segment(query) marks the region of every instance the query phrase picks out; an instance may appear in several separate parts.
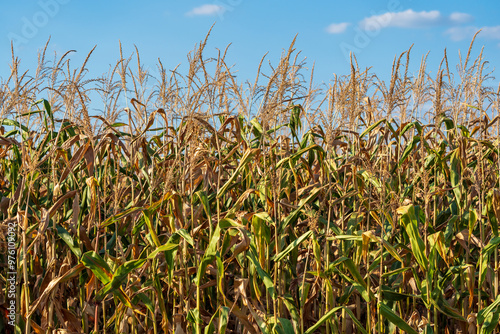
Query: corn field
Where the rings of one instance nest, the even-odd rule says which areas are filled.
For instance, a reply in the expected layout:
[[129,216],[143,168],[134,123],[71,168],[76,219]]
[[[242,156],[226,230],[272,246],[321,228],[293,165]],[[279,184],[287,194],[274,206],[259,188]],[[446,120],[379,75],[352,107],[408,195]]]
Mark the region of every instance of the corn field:
[[[0,90],[0,132],[1,308],[0,332],[9,333],[369,333],[499,333],[500,301],[499,287],[500,155],[499,89],[487,85],[491,76],[481,53],[472,58],[473,45],[454,70],[450,70],[446,54],[434,75],[428,74],[424,57],[416,74],[409,71],[411,49],[394,59],[390,81],[383,82],[351,58],[350,75],[334,77],[329,83],[314,86],[314,68],[308,69],[292,44],[273,67],[263,58],[254,83],[240,83],[225,59],[227,50],[218,51],[214,57],[204,58],[205,39],[188,56],[187,74],[166,70],[160,60],[154,76],[141,62],[138,50],[128,59],[120,49],[120,59],[103,77],[87,78],[87,58],[80,67],[70,67],[71,52],[50,60],[42,49],[35,72],[21,72],[19,61],[13,54],[10,77],[2,79]],[[17,326],[9,326],[7,316],[8,227],[15,226]],[[98,113],[90,109],[100,104]]]

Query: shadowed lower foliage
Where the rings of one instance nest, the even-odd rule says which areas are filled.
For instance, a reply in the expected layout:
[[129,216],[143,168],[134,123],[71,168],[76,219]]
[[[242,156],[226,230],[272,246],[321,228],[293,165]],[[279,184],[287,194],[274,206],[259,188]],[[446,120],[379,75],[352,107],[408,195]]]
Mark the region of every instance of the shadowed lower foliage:
[[[471,62],[470,51],[453,75],[445,57],[434,79],[425,73],[425,59],[415,77],[408,74],[410,49],[394,60],[391,81],[384,83],[352,61],[351,74],[317,88],[305,82],[303,63],[298,62],[293,43],[267,75],[260,66],[255,84],[239,85],[221,51],[216,58],[203,59],[204,42],[188,56],[188,74],[168,73],[160,62],[156,79],[142,67],[137,51],[137,71],[123,55],[105,78],[85,79],[87,61],[75,71],[68,68],[67,55],[48,63],[43,50],[35,77],[18,72],[18,60],[13,57],[12,74],[0,87],[0,179],[2,242],[2,263],[7,263],[5,234],[9,223],[17,226],[18,327],[21,332],[44,333],[59,329],[59,333],[335,333],[430,333],[497,333],[500,311],[498,245],[498,223],[500,219],[499,92],[488,87],[482,56]],[[105,109],[97,116],[88,112],[91,97],[99,93]],[[6,275],[2,273],[0,302],[6,310]],[[14,332],[3,317],[0,326],[3,332]]]

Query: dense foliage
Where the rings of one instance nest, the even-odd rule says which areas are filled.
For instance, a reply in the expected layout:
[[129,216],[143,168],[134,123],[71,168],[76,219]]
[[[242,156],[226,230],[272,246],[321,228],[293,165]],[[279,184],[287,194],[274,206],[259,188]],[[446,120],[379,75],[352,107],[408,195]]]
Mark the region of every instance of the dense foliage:
[[[262,85],[260,77],[247,90],[237,84],[222,55],[210,62],[202,58],[203,43],[191,56],[188,76],[163,71],[150,95],[145,94],[147,76],[138,59],[138,72],[127,71],[128,61],[122,57],[107,79],[83,80],[85,63],[80,70],[64,72],[64,57],[49,66],[42,60],[38,78],[24,78],[17,72],[4,83],[1,94],[0,182],[2,230],[12,223],[17,225],[18,328],[42,334],[57,329],[78,333],[242,332],[247,333],[391,333],[399,329],[408,333],[493,332],[498,326],[500,311],[498,245],[500,212],[499,93],[485,87],[481,56],[470,66],[469,54],[459,69],[460,80],[457,84],[444,61],[434,81],[425,73],[425,62],[415,78],[408,75],[409,51],[395,60],[391,81],[387,87],[353,62],[351,74],[333,81],[321,91],[305,85],[291,47]],[[97,84],[106,106],[101,116],[88,115],[90,84]],[[7,241],[2,240],[2,263],[7,263]],[[121,95],[131,109],[117,105]],[[6,275],[0,274],[0,284],[6,288]],[[33,95],[48,97],[33,104]],[[3,288],[1,299],[6,309],[7,297]],[[113,81],[113,73],[120,73],[120,80]],[[11,330],[3,319],[3,330]]]

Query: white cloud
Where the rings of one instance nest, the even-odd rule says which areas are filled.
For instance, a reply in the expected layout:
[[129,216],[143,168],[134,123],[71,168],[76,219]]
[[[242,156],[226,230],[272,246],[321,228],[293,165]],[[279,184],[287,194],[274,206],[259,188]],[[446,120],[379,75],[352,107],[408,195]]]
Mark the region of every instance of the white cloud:
[[365,30],[373,30],[388,27],[413,28],[420,28],[438,24],[442,22],[443,18],[440,12],[436,10],[432,11],[426,11],[416,12],[409,8],[408,10],[400,12],[389,12],[379,15],[375,15],[363,19],[360,23],[360,27]]
[[451,40],[456,41],[460,41],[466,39],[471,39],[477,31],[481,30],[477,37],[496,40],[500,40],[500,25],[498,26],[493,26],[477,27],[473,26],[459,27],[453,27],[446,30],[445,35],[449,36]]
[[388,27],[411,28],[423,28],[440,25],[453,25],[466,23],[473,20],[473,16],[466,13],[454,12],[447,16],[442,14],[437,10],[417,12],[411,9],[399,12],[388,12],[383,14],[370,16],[362,20],[359,24],[361,29],[368,30],[376,30]]
[[479,30],[478,28],[471,26],[467,26],[469,27],[452,27],[445,31],[445,35],[448,35],[451,40],[455,41],[459,41],[470,38]]
[[206,4],[201,6],[193,8],[193,9],[185,14],[188,16],[210,16],[220,14],[224,12],[225,8],[222,6],[217,5],[213,4]]
[[500,39],[500,25],[498,26],[488,26],[480,28],[482,30],[481,31],[478,36],[489,39]]
[[327,32],[331,34],[339,34],[345,32],[345,31],[350,24],[351,23],[346,22],[342,22],[344,23],[333,23],[329,25],[326,29]]
[[465,13],[453,12],[455,13],[450,14],[449,18],[452,23],[465,23],[470,22],[473,20],[473,16],[469,14]]

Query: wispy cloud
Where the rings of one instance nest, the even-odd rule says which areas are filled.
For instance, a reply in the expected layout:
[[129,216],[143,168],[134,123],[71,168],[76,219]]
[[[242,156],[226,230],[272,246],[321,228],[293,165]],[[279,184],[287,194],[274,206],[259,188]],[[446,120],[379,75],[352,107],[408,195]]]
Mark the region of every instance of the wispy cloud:
[[360,26],[362,29],[369,30],[376,28],[387,27],[414,28],[426,27],[430,25],[434,25],[442,19],[442,17],[439,11],[426,11],[416,12],[409,8],[408,10],[400,12],[389,12],[379,15],[375,15],[365,18],[360,22]]
[[465,13],[453,12],[455,13],[450,14],[449,19],[452,23],[458,23],[456,24],[467,23],[473,21],[473,16],[469,14]]
[[388,27],[411,28],[424,28],[441,25],[451,25],[470,22],[473,18],[470,14],[455,12],[447,16],[442,14],[437,10],[417,12],[411,9],[399,12],[389,12],[379,15],[373,15],[362,20],[359,24],[361,29],[368,30],[376,30]]
[[345,22],[341,23],[333,23],[329,25],[326,29],[326,31],[330,34],[340,34],[344,32],[350,24],[351,23]]
[[471,39],[477,31],[481,30],[478,36],[482,38],[494,40],[500,40],[500,25],[498,26],[489,26],[479,27],[473,26],[457,27],[453,27],[446,30],[445,35],[448,35],[451,40],[456,41],[460,41],[466,39]]
[[226,10],[223,6],[212,4],[206,4],[201,6],[193,8],[192,10],[186,13],[186,16],[210,16],[217,15],[222,13]]

